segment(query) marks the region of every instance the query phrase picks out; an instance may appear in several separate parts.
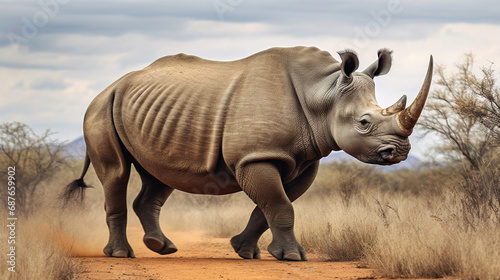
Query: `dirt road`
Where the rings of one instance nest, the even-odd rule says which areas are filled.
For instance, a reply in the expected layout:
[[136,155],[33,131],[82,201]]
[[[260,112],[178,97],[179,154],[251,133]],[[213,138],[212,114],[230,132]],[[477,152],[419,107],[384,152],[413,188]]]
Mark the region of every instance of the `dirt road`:
[[309,253],[309,262],[283,262],[275,260],[267,251],[262,249],[262,260],[244,260],[239,258],[229,245],[229,239],[223,238],[208,238],[199,233],[169,233],[169,238],[174,241],[179,249],[175,254],[164,256],[159,255],[146,248],[142,242],[142,228],[130,228],[129,233],[129,240],[135,251],[137,258],[133,259],[119,259],[100,256],[94,256],[76,257],[82,265],[84,270],[79,279],[97,279],[101,280],[110,279],[192,279],[380,279],[375,270],[364,268],[359,268],[357,262],[325,262]]

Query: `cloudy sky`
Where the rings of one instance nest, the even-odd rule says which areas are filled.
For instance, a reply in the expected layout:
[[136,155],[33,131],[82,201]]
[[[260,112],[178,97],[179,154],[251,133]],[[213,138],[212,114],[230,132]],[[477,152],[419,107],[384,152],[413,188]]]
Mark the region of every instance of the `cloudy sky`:
[[[405,93],[412,101],[423,80],[430,53],[434,56],[436,64],[447,65],[451,72],[454,64],[461,61],[464,53],[474,52],[478,66],[493,62],[498,76],[500,61],[500,5],[498,1],[366,0],[362,1],[342,0],[285,1],[245,0],[166,0],[162,1],[144,0],[0,0],[0,122],[20,121],[28,124],[38,132],[49,129],[56,133],[54,137],[63,140],[72,140],[82,135],[82,120],[87,106],[98,93],[125,73],[142,68],[160,57],[181,52],[215,60],[235,60],[274,46],[316,46],[331,53],[338,60],[337,51],[349,48],[358,52],[361,71],[374,61],[379,48],[393,49],[393,66],[390,73],[376,80],[377,97],[381,106],[389,106]],[[425,150],[425,141],[414,138],[412,142],[415,155]]]

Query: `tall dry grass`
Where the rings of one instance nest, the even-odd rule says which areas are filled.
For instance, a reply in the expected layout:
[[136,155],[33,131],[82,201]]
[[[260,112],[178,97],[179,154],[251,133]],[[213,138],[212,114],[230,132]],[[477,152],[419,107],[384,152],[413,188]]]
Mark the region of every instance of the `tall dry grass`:
[[[15,272],[8,271],[5,263],[0,273],[0,278],[3,279],[29,280],[34,279],[51,279],[64,280],[77,279],[81,269],[79,263],[74,260],[64,249],[59,246],[55,245],[59,238],[57,232],[33,226],[39,223],[31,219],[20,219],[17,221],[16,234],[16,259]],[[7,254],[10,249],[10,245],[5,242],[0,242],[0,252]],[[7,227],[1,227],[0,232],[0,236],[8,236]]]
[[[490,165],[479,171],[468,170],[459,177],[452,168],[447,176],[434,177],[434,181],[425,185],[419,193],[412,189],[416,186],[397,191],[389,191],[387,186],[374,184],[368,185],[366,179],[359,179],[359,166],[335,179],[335,166],[326,167],[332,181],[338,183],[329,189],[321,186],[314,192],[327,194],[321,200],[313,194],[296,204],[297,213],[304,213],[297,217],[297,231],[303,244],[311,251],[315,252],[327,260],[358,260],[379,269],[388,277],[436,277],[455,276],[464,279],[498,279],[500,274],[500,166],[496,158]],[[322,204],[322,209],[311,209],[312,205]],[[345,194],[357,190],[354,198]],[[342,184],[342,182],[351,182],[351,187]],[[425,180],[408,182],[409,186],[419,181]],[[433,170],[425,170],[428,176]],[[447,171],[435,170],[439,174]],[[349,197],[350,203],[344,200]]]
[[[56,279],[79,279],[79,274],[82,269],[79,261],[73,257],[78,256],[94,256],[103,255],[102,247],[107,237],[106,226],[96,221],[104,220],[104,215],[101,204],[98,208],[93,207],[101,200],[98,187],[90,196],[88,203],[71,207],[63,207],[63,203],[58,199],[62,189],[78,172],[74,166],[68,166],[59,170],[56,176],[49,181],[42,182],[34,195],[37,207],[27,216],[19,214],[16,224],[16,272],[9,272],[6,265],[0,272],[0,279]],[[11,245],[7,244],[7,237],[4,242],[0,242],[0,252],[7,254]],[[9,236],[8,227],[4,226],[0,228],[0,236]]]

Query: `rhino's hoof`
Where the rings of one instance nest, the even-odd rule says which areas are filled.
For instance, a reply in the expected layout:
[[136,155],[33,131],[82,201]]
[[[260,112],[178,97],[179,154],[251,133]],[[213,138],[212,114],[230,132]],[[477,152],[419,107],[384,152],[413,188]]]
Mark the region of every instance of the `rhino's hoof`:
[[286,245],[282,247],[272,243],[269,245],[268,249],[269,253],[274,257],[279,260],[294,261],[306,261],[308,260],[306,254],[304,250],[301,246],[297,244],[294,246],[290,245]]
[[[116,251],[111,254],[112,257],[121,258],[127,258],[129,257],[129,253],[123,250],[118,250],[120,251]],[[135,256],[133,252],[132,253],[130,257],[134,258]]]
[[294,261],[300,261],[302,260],[300,254],[296,253],[289,253],[283,256],[283,260]]
[[245,251],[239,251],[238,254],[241,258],[246,259],[260,259],[261,257],[260,251],[254,252],[254,250],[249,250]]
[[170,240],[165,237],[163,238],[159,238],[154,236],[150,236],[146,235],[145,237],[144,235],[143,241],[148,248],[153,251],[163,255],[168,254],[174,253],[178,250],[174,244]]
[[258,247],[256,242],[248,242],[242,241],[243,239],[238,235],[231,239],[231,244],[236,253],[238,253],[239,256],[244,259],[260,259],[261,257],[260,249]]
[[134,252],[131,248],[121,249],[114,249],[108,246],[104,248],[103,252],[104,252],[106,256],[111,257],[122,258],[126,258],[130,257],[131,258],[135,258],[135,256]]

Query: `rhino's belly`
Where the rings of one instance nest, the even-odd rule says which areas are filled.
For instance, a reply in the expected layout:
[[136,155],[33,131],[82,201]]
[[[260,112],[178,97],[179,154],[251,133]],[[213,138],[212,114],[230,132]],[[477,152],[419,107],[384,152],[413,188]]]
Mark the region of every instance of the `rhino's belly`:
[[185,172],[166,169],[152,175],[167,185],[175,189],[186,192],[196,194],[223,195],[241,191],[240,187],[232,175],[225,171],[221,171],[209,173],[201,173]]
[[197,154],[188,155],[185,150],[182,151],[173,147],[170,152],[159,151],[148,147],[143,147],[139,150],[137,146],[131,154],[140,165],[153,176],[165,184],[175,189],[186,192],[198,194],[222,195],[241,191],[240,187],[233,175],[231,171],[227,169],[222,159],[217,160],[217,163],[212,167],[206,164],[207,159]]

